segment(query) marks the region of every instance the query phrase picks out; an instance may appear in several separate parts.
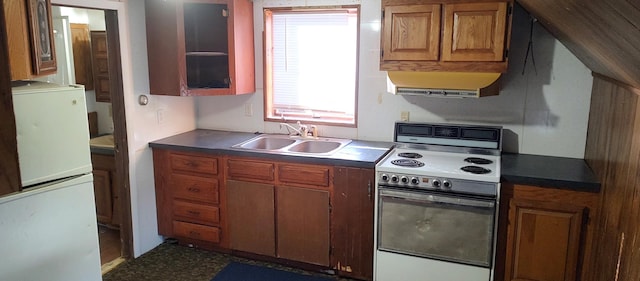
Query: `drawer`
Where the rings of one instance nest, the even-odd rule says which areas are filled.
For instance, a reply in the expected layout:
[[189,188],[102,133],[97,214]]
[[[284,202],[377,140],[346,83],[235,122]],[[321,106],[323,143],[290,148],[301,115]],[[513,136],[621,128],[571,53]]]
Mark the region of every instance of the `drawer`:
[[191,203],[178,200],[173,201],[173,209],[174,219],[184,221],[192,222],[201,224],[212,225],[219,225],[219,208],[215,206],[204,205]]
[[217,178],[207,178],[178,174],[172,174],[172,182],[171,189],[174,198],[190,200],[213,204],[219,204],[219,184]]
[[177,171],[214,175],[218,174],[218,167],[217,158],[205,157],[201,156],[197,156],[178,154],[170,154],[170,166],[172,170]]
[[240,160],[229,159],[227,163],[228,170],[228,174],[229,178],[240,179],[249,179],[270,181],[274,181],[274,164],[272,163],[254,161]]
[[329,186],[330,180],[330,168],[322,166],[296,165],[284,164],[278,165],[278,178],[280,182],[319,186]]
[[177,221],[173,221],[173,231],[175,236],[188,238],[211,242],[216,243],[220,243],[220,229],[216,227],[202,225]]

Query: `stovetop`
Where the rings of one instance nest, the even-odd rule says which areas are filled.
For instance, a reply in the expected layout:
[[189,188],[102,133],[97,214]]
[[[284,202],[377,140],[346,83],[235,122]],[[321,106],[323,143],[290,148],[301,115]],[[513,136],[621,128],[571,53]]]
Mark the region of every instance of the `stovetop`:
[[377,166],[378,173],[387,173],[390,177],[393,173],[408,176],[430,176],[435,178],[452,179],[498,183],[500,180],[500,157],[495,155],[489,155],[465,153],[461,152],[447,152],[426,150],[413,148],[394,148]]

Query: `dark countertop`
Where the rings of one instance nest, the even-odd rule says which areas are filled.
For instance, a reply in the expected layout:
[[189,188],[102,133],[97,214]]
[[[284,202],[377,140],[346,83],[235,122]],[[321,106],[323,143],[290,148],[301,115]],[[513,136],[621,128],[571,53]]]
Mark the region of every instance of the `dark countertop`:
[[[232,148],[233,145],[243,142],[258,135],[257,133],[237,132],[199,129],[150,142],[149,147],[158,148],[207,153],[217,153],[236,156],[269,158],[269,160],[288,161],[311,164],[343,166],[366,168],[374,168],[376,163],[393,147],[394,143],[390,142],[379,142],[355,140],[332,155],[293,155],[266,153]],[[599,192],[600,184],[595,176],[583,159],[504,153],[501,158],[501,179],[510,183],[591,192]]]
[[93,154],[113,155],[115,155],[115,152],[113,148],[99,147],[94,146],[90,146],[90,152]]
[[279,161],[293,161],[301,163],[325,165],[346,166],[364,168],[374,168],[379,159],[381,159],[394,144],[390,142],[380,142],[353,140],[351,143],[332,155],[306,155],[278,154],[232,148],[233,145],[237,144],[259,135],[252,133],[197,129],[193,131],[188,132],[150,142],[149,146],[153,148],[161,148],[195,152],[214,153],[223,153],[227,155],[251,157],[261,157]]
[[600,191],[600,184],[595,175],[583,159],[557,157],[523,154],[517,154],[503,153],[501,159],[501,174],[502,180],[515,184],[519,184],[572,190],[596,193]]

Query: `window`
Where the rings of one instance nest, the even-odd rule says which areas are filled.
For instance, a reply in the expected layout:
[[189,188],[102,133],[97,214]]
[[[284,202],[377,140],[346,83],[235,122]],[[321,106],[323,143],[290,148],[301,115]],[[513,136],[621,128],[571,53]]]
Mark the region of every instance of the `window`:
[[355,126],[356,116],[355,117],[357,91],[358,7],[340,7],[327,9],[265,9],[265,115],[265,119],[270,121],[297,120],[307,122],[351,126]]

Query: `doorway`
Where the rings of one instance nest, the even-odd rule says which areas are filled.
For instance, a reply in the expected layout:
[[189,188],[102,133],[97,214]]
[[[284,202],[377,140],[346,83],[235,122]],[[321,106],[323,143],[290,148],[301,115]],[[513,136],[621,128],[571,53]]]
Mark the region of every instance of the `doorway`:
[[[66,33],[69,37],[61,40],[70,44],[56,44],[56,51],[68,56],[59,60],[59,68],[56,77],[49,77],[45,79],[63,79],[55,82],[80,84],[85,85],[89,124],[92,140],[92,157],[96,211],[99,227],[98,232],[103,273],[123,261],[133,256],[133,245],[130,202],[128,147],[126,133],[126,129],[118,21],[117,10],[69,7],[55,3],[52,7],[54,20],[61,29],[54,37]],[[59,46],[64,49],[58,51]]]

